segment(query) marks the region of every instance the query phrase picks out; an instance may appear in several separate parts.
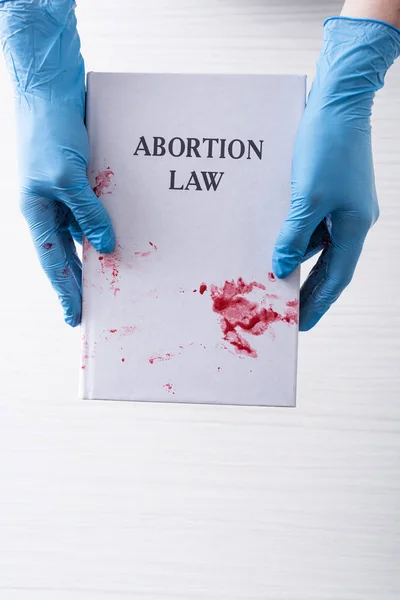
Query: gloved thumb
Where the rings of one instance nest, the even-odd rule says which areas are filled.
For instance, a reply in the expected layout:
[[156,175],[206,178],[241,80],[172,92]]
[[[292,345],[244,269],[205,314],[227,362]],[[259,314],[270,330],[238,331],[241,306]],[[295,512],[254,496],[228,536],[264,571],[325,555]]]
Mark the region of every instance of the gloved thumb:
[[72,212],[84,235],[95,248],[100,252],[109,253],[114,249],[115,243],[115,236],[110,217],[104,207],[96,196],[89,184],[84,188],[77,191],[70,190],[64,202],[69,207]]
[[275,244],[272,260],[273,273],[279,278],[284,278],[291,274],[302,261],[313,233],[324,218],[324,214],[319,211],[314,207],[303,197],[293,198],[289,214],[279,234]]

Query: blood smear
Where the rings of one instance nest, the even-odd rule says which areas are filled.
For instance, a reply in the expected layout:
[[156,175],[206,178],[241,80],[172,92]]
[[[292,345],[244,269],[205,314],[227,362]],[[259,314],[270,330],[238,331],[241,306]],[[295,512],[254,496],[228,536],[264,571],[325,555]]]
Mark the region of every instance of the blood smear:
[[122,329],[121,336],[126,336],[132,334],[136,331],[136,327],[135,326],[127,325],[128,326],[123,326]]
[[245,297],[256,288],[266,290],[265,286],[258,282],[245,283],[241,277],[237,281],[226,281],[222,287],[211,285],[211,296],[213,303],[213,311],[220,316],[220,322],[224,340],[235,348],[236,353],[254,358],[258,356],[256,351],[239,331],[256,336],[264,334],[272,324],[279,322],[285,322],[290,325],[298,323],[298,300],[292,300],[285,305],[287,309],[282,315],[271,307],[267,308]]
[[154,355],[148,359],[148,360],[150,364],[154,364],[154,362],[159,361],[164,362],[172,359],[175,355],[171,353],[167,353],[163,355]]
[[83,239],[83,243],[82,250],[83,258],[84,262],[86,262],[88,258],[89,251],[91,247],[91,245],[87,238],[85,236]]
[[151,247],[151,249],[147,251],[139,252],[140,251],[133,253],[138,257],[145,257],[150,256],[153,252],[158,250],[158,247],[154,244],[152,242],[148,242]]
[[111,194],[113,190],[107,191],[112,185],[112,177],[114,176],[114,172],[108,166],[105,170],[101,171],[96,175],[95,180],[95,185],[93,189],[94,193],[98,198],[106,194]]
[[108,254],[100,255],[98,259],[100,263],[100,273],[104,275],[110,286],[110,290],[114,292],[114,296],[116,296],[117,292],[120,291],[119,284],[119,269],[122,258],[121,247],[118,245],[116,249],[112,253]]

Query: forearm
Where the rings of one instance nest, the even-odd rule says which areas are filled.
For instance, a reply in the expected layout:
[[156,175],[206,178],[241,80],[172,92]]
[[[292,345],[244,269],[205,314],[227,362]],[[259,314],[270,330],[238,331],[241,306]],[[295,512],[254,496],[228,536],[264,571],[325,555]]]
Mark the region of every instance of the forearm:
[[342,16],[355,18],[372,19],[380,20],[391,24],[400,29],[400,0],[346,0],[341,13]]

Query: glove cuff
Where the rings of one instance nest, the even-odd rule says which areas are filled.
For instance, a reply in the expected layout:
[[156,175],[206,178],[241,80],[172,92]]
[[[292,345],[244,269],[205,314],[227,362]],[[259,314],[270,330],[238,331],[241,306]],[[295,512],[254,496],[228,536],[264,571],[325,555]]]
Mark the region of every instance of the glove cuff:
[[383,86],[385,74],[395,60],[400,54],[400,30],[388,23],[377,20],[356,18],[341,16],[327,18],[324,23],[324,46],[321,56],[328,50],[331,62],[333,58],[337,73],[347,73],[355,78],[359,76],[369,82],[370,87],[375,91]]
[[29,106],[32,98],[40,98],[60,105],[72,98],[74,102],[78,101],[82,107],[84,103],[84,65],[80,50],[80,41],[77,31],[75,11],[75,0],[9,0],[0,3],[0,39],[9,73],[13,82],[16,97],[27,99]]
[[333,21],[345,21],[358,23],[362,24],[369,23],[373,23],[385,26],[393,30],[400,35],[400,29],[388,22],[376,19],[366,18],[360,18],[344,16],[334,16],[326,18],[323,24],[325,26],[328,22]]

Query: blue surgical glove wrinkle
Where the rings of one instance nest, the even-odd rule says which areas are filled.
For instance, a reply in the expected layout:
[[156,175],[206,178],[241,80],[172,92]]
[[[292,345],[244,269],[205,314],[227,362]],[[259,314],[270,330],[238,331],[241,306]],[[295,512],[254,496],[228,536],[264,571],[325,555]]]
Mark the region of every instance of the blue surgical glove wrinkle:
[[89,157],[88,137],[84,123],[85,103],[85,77],[84,62],[80,52],[80,42],[76,27],[75,2],[71,0],[4,0],[0,5],[0,38],[6,62],[14,87],[17,123],[20,179],[20,198],[21,208],[29,227],[42,266],[59,297],[67,324],[77,326],[81,319],[81,264],[76,252],[74,240],[81,241],[83,234],[100,252],[111,252],[115,244],[115,237],[109,216],[89,185],[87,178],[87,168]]
[[325,21],[323,44],[317,64],[316,76],[312,85],[307,104],[295,141],[292,169],[292,195],[290,211],[276,242],[273,255],[273,270],[277,277],[285,278],[303,261],[322,249],[319,259],[300,290],[300,330],[310,330],[336,300],[352,279],[367,233],[379,216],[372,155],[370,118],[375,92],[383,86],[386,72],[400,53],[400,31],[388,24],[378,21],[340,17],[333,17]]

